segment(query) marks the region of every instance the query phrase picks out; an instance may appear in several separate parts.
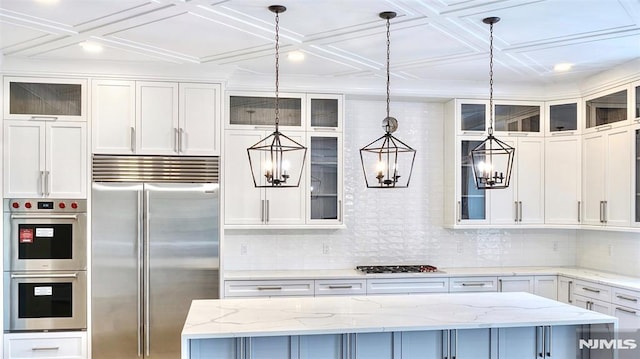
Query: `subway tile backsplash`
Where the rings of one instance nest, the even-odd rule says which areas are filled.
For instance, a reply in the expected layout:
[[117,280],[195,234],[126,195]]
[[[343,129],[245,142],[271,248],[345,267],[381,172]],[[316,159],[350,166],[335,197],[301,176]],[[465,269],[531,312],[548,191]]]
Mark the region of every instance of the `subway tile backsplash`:
[[441,267],[524,266],[576,266],[576,243],[577,231],[546,229],[479,229],[455,230],[443,228],[444,181],[454,181],[452,174],[444,173],[443,152],[444,120],[443,103],[398,101],[391,101],[391,115],[399,120],[399,128],[395,135],[418,151],[409,189],[366,189],[358,154],[360,148],[383,134],[381,122],[385,116],[385,100],[347,99],[344,118],[345,190],[344,217],[347,228],[336,230],[226,230],[223,245],[223,266],[227,270],[343,269],[366,264],[387,264],[426,263]]

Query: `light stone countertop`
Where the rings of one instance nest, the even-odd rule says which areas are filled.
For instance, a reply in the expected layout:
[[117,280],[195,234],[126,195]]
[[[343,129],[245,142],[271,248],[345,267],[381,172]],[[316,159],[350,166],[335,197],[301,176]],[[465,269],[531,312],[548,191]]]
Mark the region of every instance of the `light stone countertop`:
[[304,297],[201,300],[193,301],[182,332],[182,341],[192,339],[327,334],[403,331],[519,327],[546,325],[569,325],[605,323],[617,323],[617,318],[526,293],[513,292],[509,293],[476,293],[409,295]]
[[443,272],[431,273],[406,273],[384,274],[364,274],[354,269],[332,270],[279,270],[257,271],[224,271],[224,280],[259,280],[330,279],[362,279],[385,278],[462,277],[473,276],[504,276],[527,275],[560,275],[576,279],[580,279],[631,290],[640,290],[640,277],[634,277],[599,271],[591,269],[574,267],[470,267],[468,268],[438,268]]

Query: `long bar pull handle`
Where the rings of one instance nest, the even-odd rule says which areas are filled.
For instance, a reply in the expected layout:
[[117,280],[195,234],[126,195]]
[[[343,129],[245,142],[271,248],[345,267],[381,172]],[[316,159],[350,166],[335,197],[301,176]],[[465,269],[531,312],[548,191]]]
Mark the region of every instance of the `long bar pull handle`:
[[537,331],[539,330],[541,335],[540,336],[540,352],[538,353],[540,357],[544,357],[546,345],[545,336],[545,331],[543,326],[541,326],[536,329]]
[[485,286],[485,283],[463,283],[460,285],[467,287],[480,287]]
[[265,209],[265,205],[264,200],[261,200],[261,207],[260,212],[261,222],[265,223],[265,214],[264,216]]
[[342,206],[342,200],[338,200],[338,218],[339,222],[342,222],[343,211]]
[[515,208],[514,206],[515,210],[515,220],[513,221],[518,222],[519,216],[519,207],[518,203],[520,202],[516,201],[514,202]]
[[547,333],[548,337],[547,344],[547,349],[546,353],[547,357],[552,357],[552,336],[553,338],[552,328],[551,326],[547,326],[548,330]]
[[178,148],[180,153],[183,153],[184,151],[184,145],[183,147],[184,141],[184,134],[185,132],[183,128],[180,128],[179,131],[179,135],[178,137],[179,141]]
[[45,177],[45,171],[40,171],[40,175],[39,177],[41,194],[44,198],[45,194],[45,180],[44,175]]
[[629,314],[636,315],[637,313],[638,312],[634,311],[618,307],[615,308],[615,309]]
[[567,289],[568,297],[568,302],[571,303],[572,303],[571,290],[572,284],[573,286],[573,281],[568,281],[568,291]]
[[263,286],[262,287],[258,287],[256,288],[260,291],[279,291],[283,289],[281,286]]
[[581,201],[578,201],[578,206],[577,215],[578,223],[582,222],[581,221]]
[[600,207],[599,209],[600,213],[600,217],[599,220],[601,224],[603,221],[602,213],[603,201],[600,201],[600,205],[599,203]]
[[329,285],[328,288],[331,289],[351,289],[354,287],[351,285]]
[[30,214],[32,215],[26,214],[12,214],[10,219],[71,219],[76,220],[78,219],[78,215],[74,214],[48,214],[42,215]]
[[45,195],[47,198],[50,194],[50,171],[45,171],[45,191],[46,191]]
[[135,129],[134,127],[130,127],[130,144],[131,152],[134,153],[135,153],[136,142],[135,133]]
[[58,351],[59,349],[59,347],[32,347],[31,350],[34,351]]
[[269,222],[270,220],[270,205],[269,200],[266,200],[266,222]]
[[146,218],[145,217],[144,240],[144,267],[145,271],[144,278],[145,287],[144,300],[145,311],[144,315],[145,349],[146,356],[150,356],[150,282],[150,235],[149,231],[150,227],[150,223],[149,190],[145,190],[145,206],[144,211]]
[[638,299],[636,298],[627,297],[622,295],[616,295],[616,297],[620,299],[634,302],[638,302]]
[[457,204],[457,222],[460,222],[461,220],[461,214],[462,216],[461,209],[461,201],[458,201]]
[[452,346],[453,350],[451,355],[451,359],[456,359],[458,347],[457,344],[458,340],[458,330],[456,329],[453,330],[452,343],[453,341]]
[[444,359],[449,359],[450,351],[451,338],[450,335],[450,330],[443,330],[442,336],[443,338],[443,351],[442,349]]
[[503,288],[503,283],[502,279],[498,279],[498,292],[502,292]]
[[519,222],[522,222],[523,214],[523,210],[522,201],[519,201]]
[[143,281],[142,281],[144,273],[142,264],[144,259],[143,256],[143,245],[142,241],[143,235],[143,223],[142,225],[143,218],[144,196],[142,191],[137,191],[137,236],[136,247],[137,259],[136,263],[137,277],[137,341],[138,357],[142,357],[143,343],[142,344],[143,332],[142,322],[143,320],[143,316],[142,312],[143,308],[143,295],[142,291]]
[[61,274],[11,274],[10,278],[15,279],[19,279],[40,278],[77,278],[78,274],[79,273],[69,273],[63,274],[65,273]]
[[607,223],[608,221],[608,201],[604,201],[604,208],[603,213],[604,223]]
[[31,115],[30,120],[39,120],[50,121],[54,121],[58,119],[58,117],[56,116],[32,116]]
[[174,152],[179,153],[179,132],[178,128],[174,128]]
[[600,293],[600,290],[589,288],[587,287],[583,287],[583,290],[588,291],[594,293]]

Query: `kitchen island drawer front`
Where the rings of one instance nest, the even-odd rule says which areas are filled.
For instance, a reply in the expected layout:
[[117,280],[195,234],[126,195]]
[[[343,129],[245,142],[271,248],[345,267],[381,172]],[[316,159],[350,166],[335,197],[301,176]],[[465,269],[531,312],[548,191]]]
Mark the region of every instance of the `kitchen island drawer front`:
[[612,297],[611,302],[617,305],[640,310],[640,292],[624,289],[617,288],[613,287],[612,290]]
[[83,359],[87,358],[87,353],[86,332],[54,332],[50,333],[27,333],[5,334],[4,339],[4,358],[48,358]]
[[608,286],[590,282],[586,281],[577,280],[574,282],[574,286],[573,290],[574,294],[579,295],[590,298],[595,299],[601,300],[607,302],[611,302],[611,288]]
[[352,280],[348,279],[342,280],[315,280],[315,290],[314,292],[316,296],[329,295],[366,295],[366,284],[364,279],[359,280],[357,279]]
[[497,291],[497,277],[454,277],[450,279],[449,292],[493,292]]
[[264,281],[225,281],[225,297],[260,297],[283,296],[314,296],[314,280],[266,280]]
[[380,294],[400,294],[423,293],[447,293],[449,289],[449,278],[379,278],[375,279],[367,279],[367,295]]

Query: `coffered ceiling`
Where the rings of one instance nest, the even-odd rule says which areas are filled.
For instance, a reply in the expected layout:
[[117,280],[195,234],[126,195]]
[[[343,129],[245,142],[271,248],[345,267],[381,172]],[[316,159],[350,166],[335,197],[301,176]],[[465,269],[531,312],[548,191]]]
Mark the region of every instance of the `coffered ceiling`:
[[[274,15],[266,8],[275,3],[287,6],[287,11],[280,15],[281,53],[281,73],[302,78],[324,78],[361,79],[383,76],[385,69],[385,22],[377,16],[380,11],[394,11],[399,14],[391,23],[391,71],[395,79],[418,82],[441,81],[486,82],[488,75],[488,26],[480,21],[486,16],[498,16],[502,19],[495,27],[495,81],[529,84],[538,86],[558,82],[577,82],[618,65],[640,58],[640,0],[282,0],[0,0],[0,47],[5,59],[107,61],[147,64],[167,64],[215,68],[231,77],[268,75],[274,72]],[[103,45],[100,53],[86,53],[79,44],[87,41]],[[303,52],[306,58],[298,63],[287,60],[288,53],[295,50]],[[560,63],[573,63],[572,69],[565,73],[554,72],[553,66]]]

